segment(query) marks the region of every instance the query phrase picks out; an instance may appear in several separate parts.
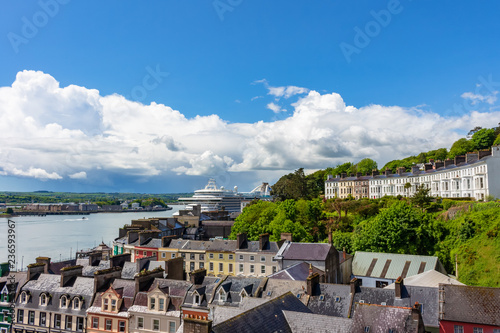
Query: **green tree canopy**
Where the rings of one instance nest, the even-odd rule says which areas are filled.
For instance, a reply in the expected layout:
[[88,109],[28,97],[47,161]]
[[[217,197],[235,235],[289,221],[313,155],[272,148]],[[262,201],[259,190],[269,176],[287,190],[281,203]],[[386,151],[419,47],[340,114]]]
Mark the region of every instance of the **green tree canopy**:
[[491,129],[483,129],[479,130],[473,134],[471,140],[474,145],[474,148],[479,150],[480,149],[489,149],[493,144],[495,140],[495,129],[493,128]]
[[475,144],[470,140],[465,139],[467,138],[461,138],[453,143],[448,155],[449,158],[453,158],[456,156],[463,155],[466,153],[473,151],[475,147]]
[[293,173],[288,174],[281,177],[272,187],[272,194],[278,199],[282,201],[289,199],[294,199],[309,198],[309,191],[306,179],[303,168],[299,168]]
[[373,160],[369,158],[365,158],[356,164],[357,172],[360,172],[366,175],[371,173],[373,169],[377,169],[378,168],[377,163]]

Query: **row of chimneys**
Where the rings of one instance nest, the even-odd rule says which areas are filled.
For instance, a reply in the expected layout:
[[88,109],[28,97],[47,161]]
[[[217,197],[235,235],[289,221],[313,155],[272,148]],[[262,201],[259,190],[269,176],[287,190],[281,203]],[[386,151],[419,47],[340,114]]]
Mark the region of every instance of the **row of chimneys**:
[[[442,167],[448,167],[452,165],[458,165],[465,162],[469,164],[477,161],[483,158],[492,154],[491,150],[484,150],[473,153],[466,153],[465,155],[457,156],[453,159],[447,159],[443,161],[431,159],[430,158],[429,163],[424,164],[424,170],[427,171],[434,169],[438,169]],[[397,173],[401,175],[406,172],[406,167],[397,167]],[[411,166],[411,173],[416,174],[419,170],[419,166]],[[381,173],[386,176],[392,174],[392,170],[388,168]],[[376,169],[372,169],[372,177],[380,175],[380,172]],[[347,177],[347,173],[342,173],[335,178],[339,178],[343,179]],[[351,172],[350,177],[356,176],[358,178],[362,176],[362,173],[359,172],[354,175]],[[327,178],[332,179],[331,174]]]
[[[247,234],[245,233],[241,233],[237,235],[237,249],[239,250],[248,248],[248,243]],[[259,235],[259,251],[266,250],[269,242],[269,237],[271,236],[267,233]],[[283,241],[288,241],[292,242],[292,233],[281,233],[281,239],[279,243]],[[282,246],[278,243],[278,247]]]

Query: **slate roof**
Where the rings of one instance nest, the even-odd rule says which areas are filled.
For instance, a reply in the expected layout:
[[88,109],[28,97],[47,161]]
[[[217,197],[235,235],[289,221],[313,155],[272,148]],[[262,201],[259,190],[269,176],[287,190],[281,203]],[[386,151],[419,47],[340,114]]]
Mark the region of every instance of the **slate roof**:
[[285,242],[276,257],[280,257],[285,260],[311,260],[324,261],[327,257],[330,250],[332,246],[330,244],[322,243],[301,243]]
[[[242,299],[241,293],[244,289],[248,296],[253,297],[255,296],[257,289],[264,278],[240,277],[232,276],[228,276],[220,285],[215,292],[217,293],[213,301],[213,304],[229,306],[238,306]],[[226,294],[226,302],[219,301],[219,295],[222,289]]]
[[[362,287],[358,287],[354,297],[354,304],[358,304],[362,302],[366,304],[382,305],[404,307],[412,307],[417,302],[422,305],[422,315],[425,326],[437,327],[439,326],[438,315],[438,289],[429,287],[407,286],[403,285],[401,298],[399,299],[395,297],[395,289]],[[353,315],[355,308],[354,306],[351,310],[351,316]]]
[[237,251],[235,252],[263,252],[276,253],[280,250],[279,242],[275,242],[269,241],[265,243],[264,248],[263,250],[260,250],[260,242],[258,241],[247,241],[247,247],[235,250]]
[[263,333],[280,332],[291,333],[292,331],[288,324],[285,316],[283,310],[305,313],[310,313],[310,310],[290,292],[277,298],[271,300],[261,305],[217,325],[213,326],[212,331],[215,333],[235,332],[242,333],[252,333],[256,332]]
[[404,278],[416,275],[429,270],[437,270],[446,273],[443,268],[437,257],[429,256],[409,255],[389,253],[385,253],[365,252],[359,251],[355,253],[352,265],[352,274],[355,276],[391,279],[396,279],[400,276]]
[[269,279],[263,292],[262,295],[263,298],[270,298],[270,299],[282,296],[288,292],[292,292],[292,294],[296,296],[299,294],[301,295],[300,301],[306,302],[306,298],[302,296],[304,296],[306,292],[306,281],[295,281],[275,279]]
[[263,304],[269,301],[268,299],[257,298],[249,297],[245,297],[240,301],[239,307],[219,306],[215,306],[212,311],[213,315],[212,314],[213,325],[216,325],[247,311]]
[[500,288],[474,287],[470,286],[448,285],[440,284],[439,289],[440,303],[442,307],[439,312],[441,313],[441,320],[481,324],[485,325],[500,326]]
[[[39,298],[42,293],[50,294],[48,303],[45,307],[47,311],[51,311],[64,314],[70,314],[82,316],[85,316],[85,311],[91,304],[94,293],[94,279],[86,277],[76,277],[69,286],[60,287],[60,282],[61,276],[52,274],[40,274],[37,279],[29,281],[21,288],[20,292],[27,291],[31,294],[26,304],[20,303],[20,296],[18,296],[16,303],[16,308],[29,309],[39,309]],[[67,295],[71,301],[76,297],[83,297],[83,301],[81,305],[81,310],[75,309],[71,306],[64,308],[59,307],[60,299],[62,295]]]
[[237,241],[235,240],[222,240],[216,239],[208,242],[209,246],[208,245],[207,251],[218,252],[235,252],[237,247]]
[[314,288],[313,293],[309,298],[308,307],[315,314],[347,318],[349,313],[349,309],[351,302],[350,285],[330,284],[326,284],[320,283]]
[[[273,279],[294,280],[305,281],[309,275],[309,270],[310,264],[305,262],[301,262],[292,265],[284,269],[270,275],[268,277]],[[319,273],[320,275],[324,275],[324,271],[321,270],[313,266],[313,273]]]
[[353,321],[352,319],[321,315],[316,314],[298,313],[297,312],[284,310],[283,313],[290,328],[293,333],[343,333],[350,332],[352,327]]
[[149,238],[146,242],[141,245],[137,245],[137,247],[142,248],[142,247],[149,248],[161,248],[162,246],[162,239],[154,238]]
[[102,298],[102,294],[112,285],[114,290],[118,292],[122,296],[123,300],[122,305],[120,309],[120,313],[126,312],[133,304],[133,302],[135,295],[135,280],[118,279],[114,278],[116,279],[111,279],[110,283],[106,284],[102,289],[97,292],[93,303],[91,308],[89,308],[87,312],[100,313]]
[[[404,284],[407,286],[418,286],[438,288],[440,283],[445,284],[464,285],[464,284],[450,277],[435,270],[430,270],[404,279]],[[395,282],[385,287],[385,289],[395,289]]]
[[195,290],[202,297],[200,306],[207,307],[216,288],[223,279],[218,277],[211,277],[205,276],[202,284],[192,285],[186,295],[183,306],[191,307],[199,305],[193,304],[194,298],[193,294]]
[[10,294],[10,288],[11,281],[10,277],[14,275],[14,284],[16,289],[16,293],[18,293],[21,287],[23,286],[27,279],[27,272],[10,272],[9,274],[3,277],[0,277],[0,291],[2,290],[5,285],[6,284],[7,284]]
[[167,289],[166,292],[170,298],[170,304],[168,310],[180,311],[180,309],[185,300],[186,295],[193,284],[187,281],[173,280],[169,279],[155,278],[149,290],[152,291],[157,286],[163,290]]
[[418,321],[412,320],[412,309],[410,308],[384,306],[365,304],[357,304],[353,320],[353,332],[364,332],[365,327],[370,326],[370,332],[388,332],[390,328],[399,333],[403,333],[418,332]]

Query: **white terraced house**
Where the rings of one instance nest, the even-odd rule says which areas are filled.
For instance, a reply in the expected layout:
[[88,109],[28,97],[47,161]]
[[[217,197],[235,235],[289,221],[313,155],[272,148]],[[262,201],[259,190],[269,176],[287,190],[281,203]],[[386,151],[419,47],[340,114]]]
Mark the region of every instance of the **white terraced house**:
[[489,151],[481,151],[474,153],[468,153],[464,156],[457,156],[454,160],[438,161],[431,160],[430,163],[412,167],[411,172],[406,172],[405,168],[398,168],[398,173],[392,174],[390,170],[386,170],[381,174],[375,171],[369,176],[348,177],[344,174],[335,178],[329,176],[325,183],[325,199],[343,198],[345,193],[356,193],[358,187],[369,178],[369,184],[368,197],[376,199],[385,196],[395,196],[400,195],[408,197],[412,196],[421,184],[430,189],[430,195],[446,198],[472,197],[478,200],[484,200],[487,196],[500,197],[500,146],[495,146]]

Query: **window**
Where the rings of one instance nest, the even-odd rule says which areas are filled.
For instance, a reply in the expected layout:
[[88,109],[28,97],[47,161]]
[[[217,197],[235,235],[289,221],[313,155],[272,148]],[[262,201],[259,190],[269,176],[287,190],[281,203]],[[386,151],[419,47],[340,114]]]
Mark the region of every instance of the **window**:
[[244,269],[244,265],[243,264],[239,264],[239,272],[242,273],[243,273]]
[[200,305],[200,297],[197,293],[194,297],[194,304]]
[[223,254],[219,254],[218,257],[220,259],[224,259],[224,258]]
[[239,255],[239,260],[244,260],[244,256],[243,255]]
[[209,254],[209,259],[213,259],[214,258],[214,254],[212,253]]
[[174,322],[169,322],[169,333],[175,333],[176,331],[176,323]]
[[199,260],[204,260],[204,254],[200,254],[199,256]]
[[72,316],[66,316],[65,323],[66,330],[72,330]]
[[388,282],[384,281],[376,281],[376,288],[383,288],[387,286],[388,284]]
[[150,309],[153,310],[155,309],[155,298],[151,297],[150,300]]
[[261,256],[261,257],[260,261],[263,262],[267,261],[266,260],[266,257],[265,256]]
[[61,328],[61,315],[59,314],[55,314],[54,317],[54,328]]
[[28,324],[33,325],[34,325],[35,315],[34,311],[29,311],[28,314]]
[[233,264],[230,263],[228,266],[228,269],[231,274],[233,271]]
[[454,325],[454,333],[464,333],[463,326],[458,325]]
[[155,331],[159,331],[160,327],[160,323],[158,319],[153,319],[153,330]]
[[21,295],[21,303],[24,303],[24,305],[27,301],[27,293],[23,291]]
[[74,298],[73,303],[73,309],[79,309],[80,305],[80,302],[78,298]]
[[201,269],[204,268],[204,262],[200,262],[199,264],[199,268]]
[[493,329],[493,333],[500,333],[500,329]]
[[364,332],[369,332],[370,330],[370,326],[365,326],[364,328]]
[[165,299],[161,298],[159,300],[159,311],[163,311],[165,306]]
[[39,317],[39,326],[46,326],[46,313],[44,312],[40,312]]
[[195,254],[190,254],[190,260],[195,260]]
[[119,321],[119,332],[125,332],[125,321]]
[[190,271],[196,270],[195,269],[195,263],[194,262],[190,262]]
[[18,310],[18,315],[17,322],[19,323],[23,323],[24,319],[24,310]]
[[112,299],[111,302],[111,311],[116,311],[116,309],[117,301],[114,299]]
[[99,318],[97,317],[93,317],[92,320],[92,328],[97,328],[95,329],[99,328]]
[[109,301],[109,299],[105,298],[104,301],[104,311],[108,311]]
[[265,265],[261,265],[261,274],[265,274],[266,272],[266,266]]
[[233,254],[229,254],[228,257],[229,260],[233,260]]
[[141,329],[144,328],[144,318],[142,317],[138,317],[137,320],[137,329]]
[[78,332],[82,332],[83,331],[84,323],[84,317],[77,317],[77,330]]
[[175,258],[176,256],[175,252],[174,254],[173,252],[171,255],[171,258]]
[[250,273],[254,273],[254,265],[250,265]]
[[483,328],[474,327],[473,329],[473,333],[483,333]]
[[47,296],[44,294],[43,293],[40,297],[40,305],[47,305]]
[[256,258],[252,255],[251,257],[250,255],[250,261],[254,261],[255,259]]
[[143,256],[147,256],[147,251],[143,251]]
[[105,329],[111,331],[112,327],[112,320],[110,319],[106,319],[105,324]]
[[224,267],[223,263],[219,263],[219,272],[223,272],[223,265]]
[[161,256],[162,258],[166,258],[166,253],[164,252],[162,252]]
[[275,266],[272,267],[272,272],[275,273],[277,272],[277,267]]
[[221,301],[225,302],[226,300],[226,296],[225,292],[221,289],[220,288],[219,297],[219,301]]
[[213,264],[211,261],[209,264],[209,271],[213,271],[214,269],[213,268]]

